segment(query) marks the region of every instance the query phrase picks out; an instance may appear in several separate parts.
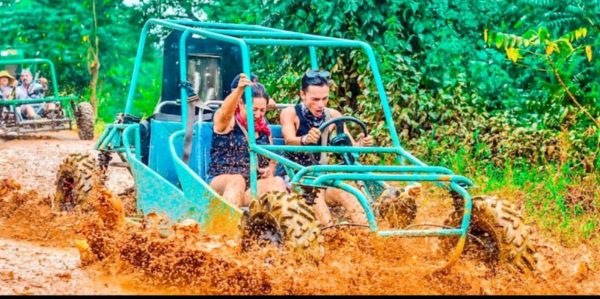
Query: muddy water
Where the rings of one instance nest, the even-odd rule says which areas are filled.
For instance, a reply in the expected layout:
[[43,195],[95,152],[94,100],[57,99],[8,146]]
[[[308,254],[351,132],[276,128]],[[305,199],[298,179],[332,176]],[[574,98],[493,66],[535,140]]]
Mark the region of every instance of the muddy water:
[[127,292],[120,287],[99,281],[99,274],[95,274],[80,268],[78,254],[75,248],[63,248],[43,247],[34,243],[19,241],[12,239],[0,239],[0,294],[122,294]]
[[[64,158],[73,153],[96,153],[93,149],[96,141],[85,141],[79,140],[76,132],[68,131],[61,131],[35,135],[27,135],[18,139],[8,140],[0,138],[0,178],[11,177],[27,188],[34,190],[43,196],[54,194],[54,184],[56,177],[56,171]],[[122,168],[112,167],[109,170],[109,176],[108,186],[114,191],[119,193],[132,185],[132,180],[128,171]],[[120,161],[119,157],[115,155],[112,161]]]
[[[5,178],[12,178],[11,189],[27,189],[20,192],[7,192],[11,190],[0,190],[0,248],[0,294],[133,294],[144,292],[133,287],[122,286],[121,282],[114,280],[108,272],[81,267],[77,250],[73,246],[73,241],[77,235],[78,217],[56,213],[51,209],[56,170],[63,159],[70,153],[89,152],[93,147],[93,141],[79,141],[76,132],[61,131],[63,132],[40,134],[35,139],[30,137],[10,140],[0,139],[0,180],[6,188]],[[113,190],[119,192],[130,186],[131,180],[128,173],[122,169],[111,169],[112,177],[109,183]]]
[[509,272],[501,267],[492,269],[472,258],[465,257],[447,273],[436,271],[444,265],[445,257],[436,251],[437,239],[400,239],[378,238],[363,230],[347,229],[326,232],[326,255],[324,260],[317,264],[300,258],[292,253],[268,248],[249,253],[241,253],[233,246],[225,245],[222,240],[216,242],[219,246],[210,248],[207,244],[216,244],[214,239],[199,237],[185,240],[181,235],[161,236],[157,231],[130,227],[124,230],[129,233],[117,232],[111,243],[118,258],[106,258],[105,266],[114,271],[117,264],[121,272],[140,271],[147,274],[142,280],[147,285],[159,288],[165,292],[191,294],[596,294],[600,289],[597,272],[590,269],[582,273],[574,266],[586,256],[579,251],[583,249],[541,248],[541,256],[548,256],[541,264],[541,271],[533,275],[522,275]]
[[[266,248],[250,253],[241,253],[235,241],[177,231],[166,235],[157,229],[130,225],[114,230],[107,229],[92,215],[84,217],[62,214],[51,209],[54,177],[54,170],[67,153],[90,150],[92,142],[78,141],[76,135],[65,132],[42,140],[13,140],[0,143],[0,178],[13,178],[2,182],[6,190],[0,197],[0,294],[275,294],[600,294],[600,251],[597,244],[582,244],[575,248],[567,248],[549,238],[539,237],[538,260],[539,271],[532,275],[516,275],[501,267],[493,268],[466,255],[447,274],[438,272],[448,258],[437,249],[439,241],[435,238],[379,238],[360,228],[338,228],[324,231],[326,256],[317,264],[272,248]],[[106,242],[108,255],[102,260],[83,266],[73,241],[85,238],[86,229],[94,228],[96,235]],[[448,212],[448,204],[426,189],[419,203],[418,223],[441,223]],[[128,173],[120,172],[111,177],[110,188],[118,192],[132,184]]]

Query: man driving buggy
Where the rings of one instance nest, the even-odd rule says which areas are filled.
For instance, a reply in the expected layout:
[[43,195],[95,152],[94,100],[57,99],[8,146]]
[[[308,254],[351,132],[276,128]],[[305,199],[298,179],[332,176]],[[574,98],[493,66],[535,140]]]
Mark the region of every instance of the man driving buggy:
[[[16,99],[32,99],[43,98],[45,93],[47,90],[47,81],[44,77],[39,80],[34,80],[32,73],[29,69],[22,69],[20,77],[21,83],[16,90]],[[56,103],[50,103],[39,104],[25,104],[19,106],[19,110],[25,119],[38,119],[43,116],[46,116],[47,113],[56,109]]]
[[[319,127],[329,120],[343,116],[335,109],[327,107],[330,88],[332,81],[328,72],[324,71],[309,70],[302,76],[302,87],[300,92],[301,102],[294,106],[283,110],[280,117],[281,126],[286,145],[313,145],[320,144],[322,136]],[[353,222],[359,224],[366,224],[366,218],[360,204],[352,194],[337,188],[330,188],[320,190],[315,201],[315,208],[316,216],[324,227],[332,224],[331,214],[327,205],[339,205],[343,206]],[[319,162],[319,153],[287,153],[287,157],[296,163],[306,166],[326,163],[326,161]],[[372,146],[372,137],[360,134],[357,142],[349,136],[353,146]],[[328,133],[334,130],[334,126],[330,126],[326,131]],[[344,127],[344,131],[348,130]]]

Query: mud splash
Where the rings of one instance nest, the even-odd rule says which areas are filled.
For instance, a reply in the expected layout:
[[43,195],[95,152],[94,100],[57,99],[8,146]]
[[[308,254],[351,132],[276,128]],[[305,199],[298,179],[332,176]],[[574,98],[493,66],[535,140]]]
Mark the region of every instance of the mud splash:
[[53,204],[50,196],[43,197],[34,191],[24,191],[19,183],[11,179],[0,179],[0,224],[0,237],[13,238],[21,240],[34,241],[49,246],[69,246],[77,234],[77,230],[83,218],[77,214],[67,214],[58,212],[52,208]]
[[226,240],[200,234],[198,225],[191,221],[169,226],[165,218],[152,214],[137,225],[130,223],[115,229],[105,229],[113,226],[114,220],[99,217],[88,229],[85,234],[95,254],[107,264],[124,264],[142,270],[151,280],[147,283],[160,285],[165,289],[176,285],[178,292],[197,294],[445,294],[527,294],[588,293],[598,289],[597,274],[592,274],[591,268],[598,267],[590,258],[575,254],[570,261],[583,261],[574,267],[564,260],[553,258],[560,254],[548,246],[541,246],[539,256],[541,271],[530,275],[516,275],[501,266],[493,268],[471,256],[466,256],[448,273],[438,272],[448,258],[438,251],[439,240],[434,238],[425,239],[389,238],[378,237],[365,229],[352,227],[342,227],[324,231],[326,256],[323,260],[315,263],[287,251],[269,247],[241,253],[237,240]]
[[[539,271],[531,275],[516,275],[501,267],[494,269],[472,257],[464,256],[446,275],[438,272],[448,258],[438,251],[439,240],[435,238],[379,238],[363,228],[349,227],[334,228],[324,231],[325,258],[317,263],[304,260],[290,252],[271,247],[258,248],[250,252],[241,252],[238,240],[227,240],[214,236],[202,235],[194,222],[189,221],[171,226],[162,216],[152,214],[139,220],[124,219],[124,209],[113,211],[115,196],[106,190],[96,193],[100,203],[104,205],[104,213],[70,214],[54,211],[51,197],[38,196],[35,192],[23,190],[15,180],[3,179],[0,183],[0,236],[23,240],[28,240],[59,247],[78,247],[84,271],[100,271],[120,282],[124,292],[163,294],[434,294],[596,294],[600,292],[599,258],[600,252],[595,244],[583,244],[576,248],[566,248],[550,240],[539,240]],[[434,193],[425,192],[426,196],[422,200],[416,222],[432,222],[426,215],[444,215],[447,211],[432,203],[439,201]],[[0,274],[0,279],[10,279],[9,274]],[[94,253],[86,256],[85,249]]]
[[146,229],[119,235],[126,236],[122,241],[116,241],[118,257],[105,258],[103,266],[112,269],[118,265],[120,273],[141,270],[145,274],[141,280],[144,284],[174,294],[338,294],[498,294],[579,294],[594,293],[598,291],[597,276],[588,275],[583,282],[575,280],[577,276],[572,267],[560,269],[563,265],[555,264],[546,272],[531,276],[519,276],[501,269],[493,271],[484,264],[466,257],[447,274],[440,274],[436,271],[443,265],[444,257],[429,249],[436,246],[434,241],[414,240],[407,241],[378,238],[363,230],[350,228],[326,232],[326,258],[318,264],[300,260],[293,253],[270,248],[244,253],[238,251],[235,244],[228,244],[223,240],[207,237],[199,237],[186,240],[175,233],[169,237],[162,236],[160,230]]

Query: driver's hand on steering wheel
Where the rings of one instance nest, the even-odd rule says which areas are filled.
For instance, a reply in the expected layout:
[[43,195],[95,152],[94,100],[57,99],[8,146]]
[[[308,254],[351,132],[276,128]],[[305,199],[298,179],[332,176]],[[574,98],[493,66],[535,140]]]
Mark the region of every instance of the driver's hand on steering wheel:
[[301,144],[305,144],[303,145],[310,144],[316,144],[319,140],[321,136],[321,133],[319,129],[317,128],[311,128],[309,132],[305,135],[301,137]]
[[360,146],[372,146],[373,144],[373,140],[371,135],[369,135],[365,137],[363,133],[360,133],[358,136],[358,140],[357,145]]

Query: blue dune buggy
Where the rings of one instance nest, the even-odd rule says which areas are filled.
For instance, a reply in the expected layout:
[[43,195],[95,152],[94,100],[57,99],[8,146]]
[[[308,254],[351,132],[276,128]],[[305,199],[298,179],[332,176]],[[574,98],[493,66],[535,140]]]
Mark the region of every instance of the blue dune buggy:
[[[109,125],[97,141],[96,148],[100,153],[98,158],[87,155],[75,155],[65,160],[58,173],[56,198],[65,209],[86,205],[86,196],[92,187],[90,178],[107,168],[111,153],[121,153],[134,177],[137,212],[146,215],[153,212],[166,214],[173,223],[193,218],[204,232],[237,237],[274,240],[300,250],[305,250],[318,255],[322,254],[322,237],[310,203],[317,189],[329,187],[339,188],[354,195],[364,210],[370,231],[382,237],[442,237],[442,247],[450,249],[448,267],[458,259],[468,239],[478,241],[495,261],[507,262],[523,270],[532,270],[535,266],[534,252],[525,226],[509,204],[492,197],[471,197],[467,190],[473,184],[468,178],[455,174],[447,168],[427,165],[412,155],[401,146],[372,48],[364,42],[299,33],[251,25],[212,23],[178,20],[149,19],[142,30],[125,109],[114,124]],[[318,146],[285,146],[280,125],[271,125],[274,145],[256,145],[252,113],[247,114],[251,164],[250,187],[253,200],[247,211],[231,205],[209,187],[205,180],[210,158],[212,115],[229,92],[228,83],[239,73],[251,74],[250,47],[302,47],[307,49],[311,67],[319,70],[318,50],[322,48],[359,48],[367,55],[387,127],[393,143],[392,147],[354,147],[345,145],[348,137],[339,131],[334,142],[330,141]],[[152,116],[144,120],[131,115],[147,34],[153,25],[173,30],[164,40],[163,88],[161,98]],[[405,191],[417,182],[432,182],[448,191],[454,202],[454,210],[441,229],[413,229],[419,225],[410,225],[416,214],[415,195]],[[291,179],[292,192],[267,194],[257,198],[257,158],[258,154],[273,159],[284,168]],[[316,152],[335,153],[343,158],[343,164],[302,166],[284,157],[285,152]],[[402,165],[361,165],[356,158],[362,154],[395,154]],[[398,228],[381,230],[377,221],[394,209],[402,220]],[[338,129],[348,122],[359,123],[366,130],[363,121],[346,115],[328,122],[321,129],[335,124]],[[252,112],[252,102],[248,86],[245,99],[247,110]],[[399,188],[400,183],[410,184],[406,189]]]

